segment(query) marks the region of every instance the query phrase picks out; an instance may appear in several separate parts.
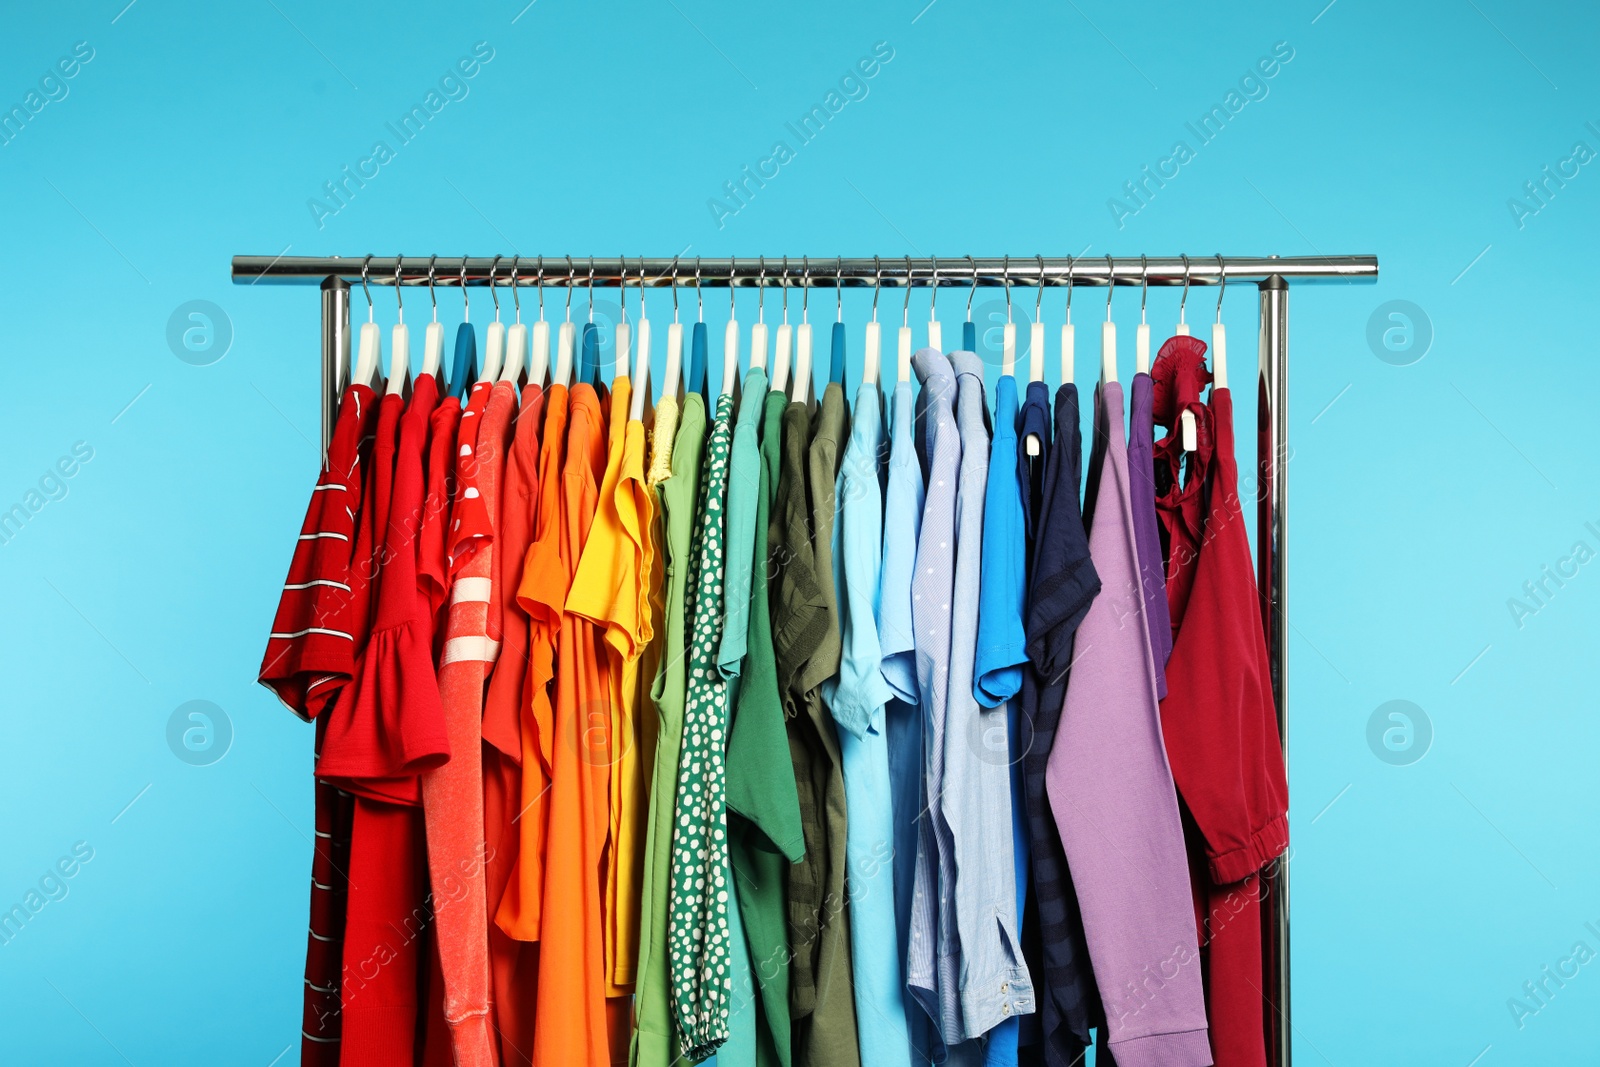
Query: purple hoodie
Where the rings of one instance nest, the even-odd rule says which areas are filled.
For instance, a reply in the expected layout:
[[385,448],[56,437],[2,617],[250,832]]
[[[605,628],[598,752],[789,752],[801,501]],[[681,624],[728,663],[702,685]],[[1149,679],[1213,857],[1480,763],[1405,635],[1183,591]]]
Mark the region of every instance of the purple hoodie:
[[1206,1067],[1211,1061],[1189,873],[1175,790],[1160,727],[1154,660],[1149,640],[1131,504],[1121,386],[1112,382],[1101,388],[1096,420],[1106,438],[1089,545],[1103,587],[1080,626],[1059,729],[1046,768],[1047,791],[1082,910],[1090,957],[1108,1021],[1110,1047],[1120,1067]]

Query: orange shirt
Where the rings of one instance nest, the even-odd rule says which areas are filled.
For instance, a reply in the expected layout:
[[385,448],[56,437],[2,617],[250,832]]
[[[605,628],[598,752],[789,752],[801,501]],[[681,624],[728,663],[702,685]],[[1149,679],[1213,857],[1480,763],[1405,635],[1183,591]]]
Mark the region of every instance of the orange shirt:
[[566,461],[562,473],[561,559],[568,565],[566,571],[534,573],[534,581],[553,585],[540,600],[555,607],[560,623],[543,910],[561,920],[542,927],[535,1062],[575,1067],[609,1067],[603,925],[603,853],[608,830],[610,690],[601,669],[602,643],[592,622],[564,610],[569,577],[588,536],[597,501],[605,454],[602,407],[592,386],[580,383],[571,389]]
[[508,936],[525,941],[539,940],[542,915],[550,775],[553,753],[553,708],[550,697],[560,613],[570,572],[560,561],[561,469],[565,459],[569,400],[567,387],[555,383],[544,395],[543,434],[539,452],[536,507],[529,546],[516,593],[517,604],[529,617],[529,643],[521,731],[521,797],[518,820],[518,851],[511,877],[497,909],[496,923]]
[[648,537],[654,510],[643,473],[644,433],[641,421],[628,421],[631,391],[629,378],[619,376],[612,385],[607,463],[594,515],[568,598],[566,609],[601,627],[606,647],[605,669],[612,720],[609,726],[609,810],[604,923],[608,995],[619,996],[632,992],[638,948],[639,898],[643,858],[639,828],[644,815],[639,696],[640,656],[652,638],[649,592],[652,558]]

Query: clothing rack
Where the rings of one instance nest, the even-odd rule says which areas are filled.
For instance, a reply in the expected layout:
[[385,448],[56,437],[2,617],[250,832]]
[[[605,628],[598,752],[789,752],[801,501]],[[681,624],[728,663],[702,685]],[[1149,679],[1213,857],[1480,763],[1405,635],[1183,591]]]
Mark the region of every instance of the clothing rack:
[[[642,258],[546,256],[440,257],[302,257],[245,255],[232,259],[232,280],[237,284],[319,284],[322,292],[321,403],[324,452],[331,436],[342,378],[349,363],[350,285],[608,287],[897,287],[1211,285],[1253,282],[1259,289],[1258,363],[1267,407],[1261,414],[1265,445],[1258,456],[1261,472],[1269,477],[1264,526],[1258,530],[1258,585],[1267,609],[1267,639],[1274,697],[1286,765],[1288,758],[1287,471],[1276,458],[1287,455],[1288,290],[1291,282],[1375,282],[1379,266],[1374,255],[1283,257],[1109,257],[746,257]],[[1288,854],[1276,863],[1263,893],[1277,897],[1273,952],[1277,967],[1275,999],[1282,1016],[1275,1028],[1278,1065],[1291,1064]]]

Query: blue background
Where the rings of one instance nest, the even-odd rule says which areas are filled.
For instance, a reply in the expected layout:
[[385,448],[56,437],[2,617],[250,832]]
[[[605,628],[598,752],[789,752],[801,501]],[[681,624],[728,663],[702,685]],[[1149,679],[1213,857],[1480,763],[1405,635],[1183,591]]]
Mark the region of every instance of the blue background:
[[[116,0],[9,11],[0,44],[0,102],[9,110],[80,40],[94,56],[0,151],[0,202],[5,204],[0,510],[20,502],[80,440],[94,453],[0,550],[5,741],[0,761],[0,908],[10,908],[80,840],[94,855],[0,952],[0,1058],[12,1063],[291,1064],[297,1055],[311,817],[310,736],[253,678],[318,459],[316,290],[229,284],[229,256],[252,254],[1045,254],[1378,253],[1379,285],[1303,287],[1292,294],[1292,742],[1295,1057],[1302,1064],[1592,1063],[1600,1053],[1600,963],[1587,964],[1539,1004],[1522,991],[1581,942],[1600,952],[1594,656],[1600,563],[1583,566],[1518,625],[1507,602],[1583,543],[1600,551],[1594,455],[1594,257],[1600,166],[1585,165],[1520,225],[1507,202],[1582,141],[1599,150],[1594,5],[1473,0],[1179,4],[910,2],[763,7],[678,0],[622,5],[497,0],[458,11],[265,0],[225,5]],[[307,202],[358,160],[480,40],[494,58],[320,228]],[[166,740],[173,710],[194,699],[215,702],[232,725],[231,749],[210,767],[180,762]],[[166,339],[173,310],[195,298],[222,306],[232,345],[210,366],[181,361]],[[894,56],[808,145],[785,131],[881,40]],[[1281,41],[1294,55],[1208,145],[1186,130]],[[782,138],[796,157],[721,226],[706,202]],[[1120,228],[1106,202],[1183,139],[1195,156]],[[1415,702],[1414,733],[1408,766],[1383,761],[1368,741],[1368,720],[1390,699]],[[1379,359],[1368,340],[1369,318],[1389,299],[1416,303],[1411,348],[1384,354],[1409,366]],[[1257,315],[1253,288],[1227,293],[1235,384],[1248,380]],[[1090,385],[1102,289],[1079,290],[1079,385]],[[1176,320],[1177,289],[1150,292],[1157,344]],[[1188,316],[1205,338],[1216,290],[1195,289]],[[869,297],[853,291],[845,308],[856,352]],[[944,291],[945,337],[957,336],[963,293]],[[1119,288],[1114,311],[1129,338],[1138,296]],[[715,349],[727,307],[721,290],[706,301]],[[1004,303],[986,289],[974,311],[990,328]],[[393,293],[374,291],[378,322],[394,321]],[[426,317],[426,290],[408,289],[413,324]],[[461,302],[441,293],[441,320],[453,331]],[[1050,291],[1044,317],[1058,325],[1065,295]],[[884,294],[883,319],[898,326],[899,294]],[[492,315],[485,291],[473,291],[473,321]],[[1033,291],[1017,290],[1018,319],[1032,317]]]

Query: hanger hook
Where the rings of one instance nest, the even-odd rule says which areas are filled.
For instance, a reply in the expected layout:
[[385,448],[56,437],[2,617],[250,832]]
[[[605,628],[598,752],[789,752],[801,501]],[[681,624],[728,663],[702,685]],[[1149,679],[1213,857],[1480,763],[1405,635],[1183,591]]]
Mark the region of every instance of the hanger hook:
[[937,322],[936,310],[938,287],[938,262],[936,256],[930,256],[932,264],[932,271],[930,305],[930,322]]
[[470,321],[470,306],[468,292],[467,269],[468,256],[464,255],[461,258],[459,282],[463,293],[464,313],[464,321]]
[[881,261],[879,255],[874,255],[874,290],[872,310],[872,320],[876,323],[879,297],[881,289],[882,272]]
[[[619,258],[618,280],[619,294],[619,322],[626,322],[626,256],[622,254]],[[643,261],[641,256],[641,318],[644,314],[642,282],[643,282]]]
[[1042,294],[1045,283],[1045,269],[1043,257],[1040,253],[1036,258],[1038,265],[1038,283],[1036,297],[1035,322],[1041,321]]
[[1148,287],[1148,269],[1147,258],[1145,254],[1141,254],[1141,325],[1146,324],[1146,307]]
[[430,258],[428,272],[428,284],[430,292],[430,299],[432,306],[432,321],[437,322],[437,304],[435,288],[435,266],[437,258],[437,254],[432,254]]
[[593,324],[594,305],[593,286],[595,274],[594,258],[591,254],[589,258],[588,289],[588,299],[589,303],[588,314],[588,323]]
[[489,274],[488,284],[491,289],[491,295],[494,301],[495,313],[495,318],[498,323],[500,317],[500,306],[498,302],[498,297],[495,279],[498,263],[504,256],[497,254],[492,261]]
[[1069,325],[1071,321],[1071,311],[1075,270],[1075,257],[1068,255],[1067,282],[1066,321]]
[[842,322],[842,263],[843,257],[836,257],[836,322]]
[[[678,267],[682,253],[675,255],[670,269],[674,316],[674,322],[679,322],[679,303],[678,282],[679,278]],[[643,313],[643,301],[641,297],[641,317]]]
[[544,256],[540,254],[537,260],[537,282],[539,305],[539,314],[541,323],[545,320],[545,302],[544,283],[545,275]]
[[367,254],[363,262],[361,276],[361,280],[364,292],[369,308],[369,323],[373,321],[373,305],[368,286],[369,268],[371,259],[373,258],[372,254]]
[[808,323],[808,311],[810,280],[810,272],[808,255],[803,254],[802,261],[802,323]]
[[1008,325],[1012,322],[1012,302],[1011,283],[1009,271],[1009,254],[1003,257],[1002,277],[1005,291],[1007,318]]
[[1184,268],[1182,295],[1180,301],[1180,325],[1186,324],[1186,303],[1190,282],[1190,268],[1189,259],[1185,253],[1181,255]]
[[[766,284],[766,269],[763,255],[759,255],[758,260],[759,269],[758,280],[758,323],[764,323],[764,299]],[[733,278],[732,263],[730,258],[730,289],[731,291]],[[732,308],[733,300],[733,295],[730,290],[730,308]]]
[[781,276],[782,298],[782,310],[783,322],[787,324],[788,306],[789,267],[786,253],[782,258]]
[[1108,270],[1107,279],[1107,286],[1108,292],[1106,309],[1107,317],[1106,321],[1111,322],[1112,297],[1114,293],[1115,279],[1115,264],[1112,256],[1107,253],[1106,258]]
[[565,306],[566,323],[572,322],[570,316],[572,293],[575,281],[575,269],[570,255],[566,255],[568,270],[566,299]]
[[978,272],[975,261],[971,255],[964,257],[967,259],[971,273],[971,285],[969,289],[969,295],[966,304],[966,321],[971,323],[971,309],[973,300],[978,282]]
[[1223,297],[1225,293],[1226,283],[1225,265],[1221,254],[1215,254],[1218,266],[1219,290],[1216,314],[1216,322],[1220,325],[1222,320],[1221,318],[1223,302]]
[[396,290],[397,306],[397,320],[403,324],[402,268],[403,264],[403,255],[397,254],[396,258],[395,279],[394,286]]
[[511,273],[511,284],[513,291],[515,314],[515,321],[520,325],[520,292],[518,282],[518,277],[520,262],[520,252],[514,255]]

